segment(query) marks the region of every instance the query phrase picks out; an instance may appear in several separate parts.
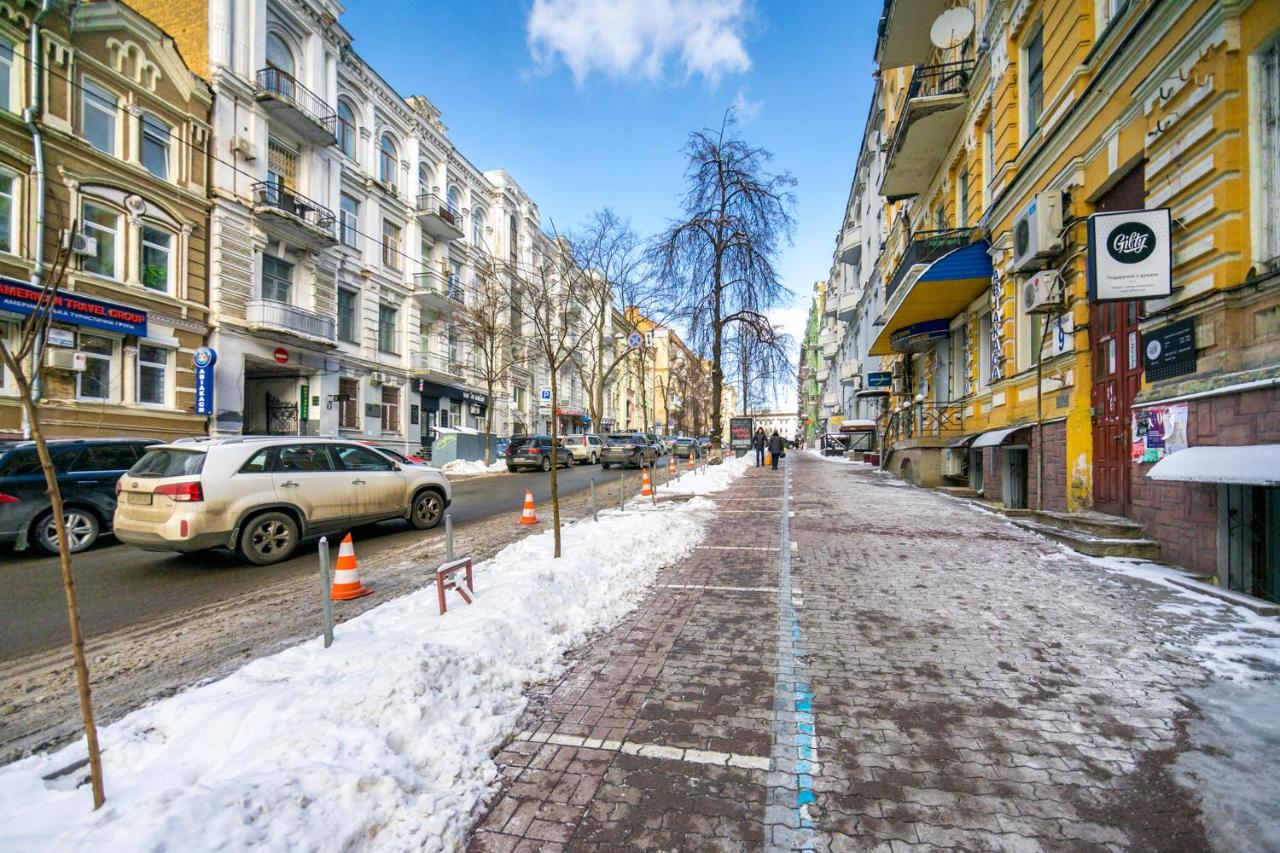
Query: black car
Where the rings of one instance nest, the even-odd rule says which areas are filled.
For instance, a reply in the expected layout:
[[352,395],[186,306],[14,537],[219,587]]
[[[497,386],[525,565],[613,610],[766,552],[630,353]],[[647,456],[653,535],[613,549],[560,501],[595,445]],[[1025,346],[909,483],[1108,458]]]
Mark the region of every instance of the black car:
[[[514,472],[519,468],[534,468],[549,472],[552,466],[551,455],[552,442],[550,435],[523,435],[513,436],[504,455],[508,472]],[[557,464],[566,468],[572,467],[573,461],[572,452],[560,441],[557,453]]]
[[[64,516],[71,552],[80,552],[92,546],[102,533],[109,532],[116,505],[115,483],[142,455],[146,447],[159,441],[140,439],[53,439],[48,444],[64,506]],[[34,442],[30,441],[0,442],[0,545],[12,544],[19,551],[35,545],[52,554],[58,553],[56,530],[45,480]]]
[[694,457],[695,459],[700,458],[703,454],[703,448],[696,439],[683,437],[674,439],[672,451],[674,456],[683,458]]

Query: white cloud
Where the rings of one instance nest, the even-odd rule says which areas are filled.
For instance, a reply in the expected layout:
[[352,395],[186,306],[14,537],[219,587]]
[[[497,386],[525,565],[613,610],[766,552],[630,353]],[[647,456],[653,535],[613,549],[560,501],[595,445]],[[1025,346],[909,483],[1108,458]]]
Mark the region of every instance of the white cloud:
[[617,79],[636,77],[652,81],[664,79],[671,64],[682,81],[699,74],[714,85],[723,74],[747,71],[752,66],[743,43],[742,29],[748,16],[747,0],[534,0],[527,22],[528,47],[535,61],[545,69],[562,60],[579,84],[595,72]]
[[753,100],[748,97],[743,89],[739,89],[735,96],[732,106],[740,121],[745,122],[753,121],[760,116],[763,108],[763,100]]

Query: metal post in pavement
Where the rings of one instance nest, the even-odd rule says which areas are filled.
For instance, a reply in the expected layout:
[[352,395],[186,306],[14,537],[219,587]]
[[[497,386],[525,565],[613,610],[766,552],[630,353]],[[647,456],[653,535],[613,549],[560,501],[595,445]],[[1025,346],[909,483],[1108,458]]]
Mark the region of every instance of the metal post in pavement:
[[452,562],[455,558],[454,539],[453,530],[453,526],[451,514],[446,514],[445,518],[446,546],[446,560]]
[[620,473],[620,483],[619,506],[620,512],[625,510],[625,472]]
[[322,537],[319,541],[318,545],[321,582],[324,640],[324,648],[331,647],[333,640],[333,620],[331,594],[330,553],[327,537]]
[[589,482],[591,507],[593,516],[593,520],[598,522],[598,513],[594,477]]

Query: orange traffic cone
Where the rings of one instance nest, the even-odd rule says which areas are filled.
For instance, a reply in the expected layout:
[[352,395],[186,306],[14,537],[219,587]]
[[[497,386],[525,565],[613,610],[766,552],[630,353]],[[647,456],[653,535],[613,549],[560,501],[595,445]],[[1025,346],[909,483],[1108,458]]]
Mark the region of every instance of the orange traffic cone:
[[521,525],[536,525],[539,521],[536,515],[534,502],[531,491],[527,489],[524,501],[522,515],[518,523]]
[[374,593],[372,589],[364,586],[360,582],[356,556],[352,537],[349,532],[341,542],[331,592],[331,599],[337,601],[351,600]]
[[688,458],[687,466],[687,470],[693,471],[696,467],[696,460],[695,456],[693,452],[691,452]]
[[764,465],[771,465],[772,455],[770,451],[766,451],[764,458]]
[[675,475],[677,472],[677,465],[674,452],[669,456],[668,471],[668,475]]
[[651,497],[653,493],[649,470],[650,469],[646,466],[642,468],[642,484],[641,497]]

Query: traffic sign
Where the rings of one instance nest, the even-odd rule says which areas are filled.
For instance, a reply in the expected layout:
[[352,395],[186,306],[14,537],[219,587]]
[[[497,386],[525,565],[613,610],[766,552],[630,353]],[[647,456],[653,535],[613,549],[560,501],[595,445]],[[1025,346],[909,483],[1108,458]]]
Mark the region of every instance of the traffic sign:
[[628,346],[631,348],[639,348],[643,342],[643,338],[639,332],[632,332],[627,339]]
[[276,347],[273,353],[274,360],[279,364],[287,364],[289,360],[289,351],[282,347]]

